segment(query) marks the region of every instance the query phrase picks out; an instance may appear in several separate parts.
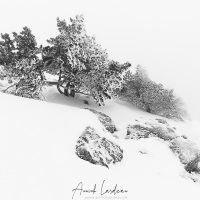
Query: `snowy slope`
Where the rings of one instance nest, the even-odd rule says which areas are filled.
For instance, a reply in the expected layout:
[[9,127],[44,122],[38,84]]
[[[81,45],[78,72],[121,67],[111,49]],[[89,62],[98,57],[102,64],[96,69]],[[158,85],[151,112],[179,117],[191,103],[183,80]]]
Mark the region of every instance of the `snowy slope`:
[[[133,120],[138,117],[149,118],[154,118],[158,117],[143,112],[128,103],[117,100],[112,100],[108,101],[106,107],[98,108],[91,99],[78,95],[76,99],[68,98],[57,93],[54,87],[44,91],[49,103],[22,98],[0,93],[0,122],[1,126],[0,133],[0,199],[8,200],[61,200],[72,199],[73,195],[72,191],[81,181],[85,190],[93,189],[96,183],[96,193],[84,193],[76,192],[73,199],[140,199],[165,200],[182,199],[199,199],[200,195],[200,184],[183,177],[184,169],[179,160],[163,142],[157,138],[143,139],[137,141],[117,139],[113,137],[106,131],[98,120],[90,111],[79,108],[91,107],[104,112],[110,116],[115,122],[118,129],[119,135],[123,134],[127,125]],[[75,145],[78,138],[87,126],[92,126],[102,135],[108,138],[120,146],[124,151],[124,157],[122,161],[108,169],[104,167],[95,165],[80,159],[75,153]],[[101,194],[101,190],[114,189],[116,184],[118,189],[128,191],[127,193],[113,194]],[[88,100],[89,105],[84,104],[83,100]],[[139,152],[146,151],[145,155]],[[105,181],[102,189],[103,180]]]
[[[57,90],[56,87],[45,88],[47,89],[44,92],[45,97],[48,102],[56,103],[57,104],[66,105],[77,108],[91,108],[101,112],[104,112],[114,120],[119,131],[123,135],[124,129],[128,126],[126,125],[130,124],[137,118],[145,120],[154,119],[166,119],[162,117],[145,112],[141,110],[134,105],[130,103],[116,99],[114,100],[107,100],[106,102],[106,106],[100,107],[96,104],[95,103],[93,99],[86,96],[77,94],[75,99],[73,98],[67,97],[63,95],[60,95]],[[185,135],[200,145],[200,122],[196,121],[186,122],[184,123],[180,122],[176,122],[172,120],[167,119],[168,122],[172,127],[176,127],[176,131],[181,135]],[[83,100],[87,100],[89,104],[90,105],[84,104]]]

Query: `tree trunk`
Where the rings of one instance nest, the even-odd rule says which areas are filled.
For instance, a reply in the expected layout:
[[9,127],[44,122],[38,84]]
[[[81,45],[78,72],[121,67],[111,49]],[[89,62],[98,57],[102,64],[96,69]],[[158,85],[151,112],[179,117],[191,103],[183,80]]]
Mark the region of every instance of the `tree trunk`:
[[59,92],[59,93],[63,94],[62,90],[60,88],[60,84],[59,84],[61,80],[61,75],[62,71],[60,69],[59,75],[59,79],[57,83],[57,89]]
[[59,92],[59,93],[63,94],[62,89],[61,91],[60,86],[58,82],[57,85],[57,89]]
[[149,105],[146,106],[146,111],[149,113],[151,113],[151,110]]

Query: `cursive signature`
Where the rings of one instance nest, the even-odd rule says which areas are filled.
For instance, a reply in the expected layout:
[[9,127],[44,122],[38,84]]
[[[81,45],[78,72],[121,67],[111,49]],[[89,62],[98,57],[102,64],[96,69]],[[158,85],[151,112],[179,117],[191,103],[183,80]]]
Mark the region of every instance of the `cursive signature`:
[[128,191],[127,190],[119,189],[117,187],[117,183],[113,189],[104,189],[104,186],[105,180],[104,180],[101,187],[101,193],[99,194],[103,195],[107,194],[111,194],[115,195],[121,193],[127,193]]
[[96,189],[96,184],[95,184],[93,189],[83,189],[83,184],[84,183],[80,182],[75,189],[72,190],[73,194],[72,199],[73,199],[76,192],[80,191],[80,195],[82,195],[82,193],[90,193],[95,194],[97,192]]
[[95,193],[100,195],[102,196],[106,194],[114,195],[119,194],[123,194],[128,192],[128,190],[120,189],[118,189],[118,185],[116,183],[115,186],[113,188],[109,188],[105,186],[105,181],[104,179],[102,183],[99,191],[97,191],[97,184],[93,184],[95,185],[93,187],[89,189],[85,189],[83,186],[83,182],[80,182],[72,191],[73,193],[72,198],[73,200],[76,194],[82,195],[84,193],[88,193],[94,195]]

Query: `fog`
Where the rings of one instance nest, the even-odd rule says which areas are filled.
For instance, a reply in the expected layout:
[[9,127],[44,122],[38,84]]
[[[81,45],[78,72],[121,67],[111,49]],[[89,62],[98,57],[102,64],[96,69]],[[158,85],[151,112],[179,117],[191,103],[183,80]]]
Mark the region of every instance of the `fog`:
[[46,44],[46,39],[57,35],[56,21],[56,17],[68,20],[78,14],[84,14],[85,18],[86,28],[88,34],[96,36],[97,42],[101,44],[103,48],[107,49],[110,58],[123,62],[130,61],[134,68],[138,63],[146,68],[152,80],[163,84],[165,87],[174,89],[176,94],[184,100],[193,119],[200,119],[200,108],[199,104],[200,100],[199,88],[200,82],[199,76],[200,68],[200,14],[199,10],[200,2],[195,0],[122,0],[62,0],[8,0],[0,3],[1,7],[0,18],[0,33],[10,33],[13,31],[20,32],[24,26],[28,26],[36,37],[38,44]]

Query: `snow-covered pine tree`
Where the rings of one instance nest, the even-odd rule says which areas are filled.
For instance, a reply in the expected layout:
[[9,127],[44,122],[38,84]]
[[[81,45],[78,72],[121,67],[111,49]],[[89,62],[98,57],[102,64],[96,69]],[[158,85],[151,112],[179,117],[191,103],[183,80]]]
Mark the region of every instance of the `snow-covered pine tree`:
[[13,36],[14,38],[13,43],[14,43],[17,56],[17,60],[29,58],[30,59],[35,59],[37,58],[36,55],[39,51],[35,37],[32,33],[31,29],[25,26],[22,31],[18,34],[15,32],[13,32]]
[[168,118],[172,119],[181,120],[181,121],[189,116],[185,108],[184,109],[184,104],[182,100],[174,95],[174,91],[172,90],[165,89],[163,85],[162,84],[158,84],[154,82],[149,78],[147,73],[145,69],[139,65],[136,68],[136,73],[134,74],[128,70],[125,74],[123,78],[122,90],[119,93],[119,97],[124,100],[129,101],[133,103],[139,107],[143,108],[145,111]]
[[38,53],[39,49],[36,42],[35,37],[31,32],[30,28],[24,27],[22,33],[18,34],[14,32],[13,35],[14,40],[10,38],[9,34],[1,35],[3,40],[0,43],[0,64],[3,65],[4,77],[8,80],[11,85],[4,91],[13,94],[20,96],[28,97],[29,98],[42,99],[43,97],[41,94],[44,77],[43,76],[43,67],[40,60],[37,58],[36,54]]
[[1,34],[1,38],[2,40],[0,42],[0,65],[4,66],[8,66],[7,65],[15,63],[16,58],[15,47],[13,43],[13,41],[10,37],[9,34],[5,33],[6,34]]
[[113,92],[115,87],[114,84],[117,79],[116,77],[125,69],[131,65],[129,64],[125,64],[119,67],[121,71],[117,72],[117,65],[115,64],[116,69],[109,69],[109,66],[111,66],[111,62],[109,61],[107,51],[100,46],[102,45],[96,44],[95,37],[87,36],[84,23],[84,17],[81,15],[77,15],[74,19],[70,19],[70,23],[68,25],[65,20],[61,20],[57,17],[57,26],[59,31],[59,35],[49,40],[51,56],[53,56],[55,61],[50,67],[49,65],[48,71],[53,74],[59,74],[59,80],[58,89],[62,94],[62,90],[60,88],[60,84],[65,84],[65,89],[69,85],[73,86],[76,92],[83,92],[88,94],[94,98],[99,105],[103,105],[105,99],[110,98],[110,96]]

